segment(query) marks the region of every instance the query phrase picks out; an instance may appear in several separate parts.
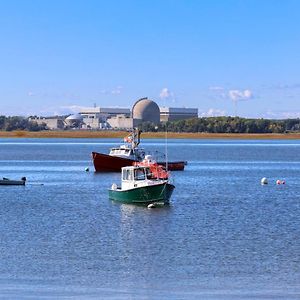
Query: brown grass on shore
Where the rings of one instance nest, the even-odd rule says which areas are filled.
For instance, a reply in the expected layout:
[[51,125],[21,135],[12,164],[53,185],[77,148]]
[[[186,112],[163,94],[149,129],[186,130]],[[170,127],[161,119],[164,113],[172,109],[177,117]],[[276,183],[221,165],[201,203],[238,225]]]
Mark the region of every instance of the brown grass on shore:
[[50,130],[48,131],[39,131],[35,132],[27,131],[9,131],[11,132],[4,131],[0,131],[0,137],[19,138],[17,137],[26,138],[121,138],[127,135],[128,135],[128,133],[123,131],[89,131],[77,130],[55,131]]
[[[183,139],[300,139],[300,133],[298,134],[251,134],[229,133],[169,133],[168,131],[167,136],[168,138]],[[160,132],[152,134],[153,133],[143,133],[142,137],[145,138],[165,138],[166,133],[161,132]]]
[[[3,138],[122,138],[129,134],[128,132],[124,131],[94,131],[72,130],[67,131],[41,131],[37,132],[21,131],[13,131],[9,132],[5,131],[0,131],[0,137]],[[300,139],[300,133],[272,134],[231,134],[223,133],[225,134],[217,133],[178,133],[168,132],[167,135],[168,138],[183,139]],[[165,138],[166,134],[165,132],[144,132],[141,137],[146,139],[159,138]]]

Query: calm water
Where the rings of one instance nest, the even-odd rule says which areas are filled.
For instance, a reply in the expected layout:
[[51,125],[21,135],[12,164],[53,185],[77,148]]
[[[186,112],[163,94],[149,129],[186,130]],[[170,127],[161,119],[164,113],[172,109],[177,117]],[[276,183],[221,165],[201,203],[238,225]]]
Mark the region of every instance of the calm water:
[[[119,174],[94,174],[89,154],[93,150],[107,152],[108,148],[117,144],[119,140],[59,139],[0,139],[0,176],[17,179],[25,175],[29,183],[24,187],[1,187],[0,212],[0,299],[19,299],[231,299],[300,299],[300,141],[282,141],[168,140],[168,154],[171,160],[182,159],[189,162],[184,172],[173,172],[172,176],[176,187],[169,207],[150,210],[143,207],[117,204],[108,200],[107,190],[113,182],[119,183]],[[145,148],[165,151],[164,140],[150,140],[142,143]],[[269,178],[269,186],[260,186],[260,180],[263,176]],[[286,185],[275,185],[276,179],[285,179]],[[91,172],[84,172],[89,165]]]

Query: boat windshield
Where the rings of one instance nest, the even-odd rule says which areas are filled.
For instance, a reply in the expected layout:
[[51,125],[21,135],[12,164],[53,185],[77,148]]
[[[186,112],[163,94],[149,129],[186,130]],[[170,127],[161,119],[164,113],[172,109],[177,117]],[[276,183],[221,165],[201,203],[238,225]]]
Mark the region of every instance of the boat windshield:
[[137,180],[145,180],[146,176],[145,175],[145,169],[143,168],[138,168],[134,170],[134,179]]

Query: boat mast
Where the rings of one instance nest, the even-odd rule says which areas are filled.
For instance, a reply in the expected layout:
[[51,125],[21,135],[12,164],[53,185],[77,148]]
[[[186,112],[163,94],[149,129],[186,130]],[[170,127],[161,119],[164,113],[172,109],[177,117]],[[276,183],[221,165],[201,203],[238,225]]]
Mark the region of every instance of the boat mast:
[[131,146],[132,144],[132,149],[133,149],[137,148],[140,143],[140,138],[141,130],[140,130],[137,128],[133,128],[132,137],[132,141]]

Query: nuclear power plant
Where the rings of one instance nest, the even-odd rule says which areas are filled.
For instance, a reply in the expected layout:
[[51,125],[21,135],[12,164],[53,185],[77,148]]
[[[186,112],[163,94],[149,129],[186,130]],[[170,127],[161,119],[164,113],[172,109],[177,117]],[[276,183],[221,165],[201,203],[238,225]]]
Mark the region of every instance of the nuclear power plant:
[[32,118],[31,121],[35,121],[39,124],[45,123],[49,129],[62,129],[67,128],[90,129],[98,130],[109,129],[130,129],[139,125],[145,122],[149,122],[155,124],[162,122],[193,118],[198,118],[198,108],[185,108],[163,107],[159,107],[156,102],[147,98],[141,98],[134,103],[131,110],[128,108],[114,108],[94,107],[82,109],[77,113],[66,118],[53,117],[43,118]]

